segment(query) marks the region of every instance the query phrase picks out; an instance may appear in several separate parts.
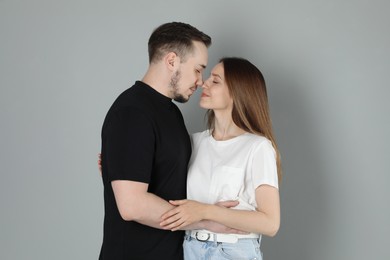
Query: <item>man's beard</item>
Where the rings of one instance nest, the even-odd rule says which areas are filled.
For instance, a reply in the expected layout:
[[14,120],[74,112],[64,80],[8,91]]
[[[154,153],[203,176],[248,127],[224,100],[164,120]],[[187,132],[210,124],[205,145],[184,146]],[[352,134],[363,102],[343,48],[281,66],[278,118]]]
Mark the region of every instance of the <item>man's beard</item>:
[[179,70],[175,72],[175,73],[171,78],[170,85],[169,83],[169,87],[173,92],[173,99],[178,102],[183,103],[187,102],[189,99],[190,98],[186,98],[181,94],[179,92],[179,88],[178,83],[181,77],[181,73]]

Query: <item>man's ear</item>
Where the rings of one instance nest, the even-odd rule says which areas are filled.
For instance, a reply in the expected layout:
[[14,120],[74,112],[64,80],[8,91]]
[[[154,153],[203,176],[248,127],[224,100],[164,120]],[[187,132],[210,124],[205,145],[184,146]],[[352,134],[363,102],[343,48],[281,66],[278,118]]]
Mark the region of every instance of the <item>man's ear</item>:
[[165,57],[164,62],[165,60],[165,64],[169,70],[174,71],[178,67],[180,60],[176,53],[172,52],[169,52]]

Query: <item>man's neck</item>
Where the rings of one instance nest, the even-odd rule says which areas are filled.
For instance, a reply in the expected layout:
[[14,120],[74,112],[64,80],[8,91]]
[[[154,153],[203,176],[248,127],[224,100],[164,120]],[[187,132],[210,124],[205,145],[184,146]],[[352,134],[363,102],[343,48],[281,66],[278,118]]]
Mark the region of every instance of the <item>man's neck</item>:
[[169,76],[165,75],[164,71],[158,70],[160,69],[156,66],[150,66],[148,70],[144,76],[141,81],[148,85],[154,89],[161,94],[169,98],[173,98],[170,96],[170,92],[168,88],[169,84]]

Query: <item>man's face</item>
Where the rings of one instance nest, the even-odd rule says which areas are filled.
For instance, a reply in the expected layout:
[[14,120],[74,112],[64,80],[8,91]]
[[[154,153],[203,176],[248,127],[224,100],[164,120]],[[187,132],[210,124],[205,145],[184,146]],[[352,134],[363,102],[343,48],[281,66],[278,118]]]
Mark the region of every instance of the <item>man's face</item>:
[[192,94],[196,91],[197,87],[202,85],[203,81],[202,74],[207,64],[208,56],[208,52],[207,48],[203,43],[199,42],[194,42],[194,50],[193,54],[189,54],[189,56],[185,62],[180,64],[178,69],[171,78],[170,86],[169,86],[172,92],[172,96],[175,101],[183,103],[187,102]]

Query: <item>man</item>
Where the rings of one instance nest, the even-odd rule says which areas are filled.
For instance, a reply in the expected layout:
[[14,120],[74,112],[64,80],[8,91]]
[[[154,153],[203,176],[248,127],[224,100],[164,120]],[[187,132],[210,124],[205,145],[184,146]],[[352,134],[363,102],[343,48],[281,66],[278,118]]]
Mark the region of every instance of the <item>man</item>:
[[104,191],[105,212],[103,242],[99,258],[112,260],[121,259],[183,259],[182,243],[184,233],[162,230],[159,224],[161,215],[174,207],[167,200],[186,199],[186,188],[187,166],[191,153],[191,145],[181,112],[172,101],[186,102],[202,82],[202,73],[207,64],[208,56],[207,49],[211,44],[211,38],[189,24],[173,22],[164,24],[155,29],[149,39],[148,45],[149,57],[149,68],[141,81],[136,81],[134,85],[119,96],[111,107],[106,116],[102,130],[102,141],[101,162]]

